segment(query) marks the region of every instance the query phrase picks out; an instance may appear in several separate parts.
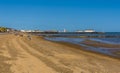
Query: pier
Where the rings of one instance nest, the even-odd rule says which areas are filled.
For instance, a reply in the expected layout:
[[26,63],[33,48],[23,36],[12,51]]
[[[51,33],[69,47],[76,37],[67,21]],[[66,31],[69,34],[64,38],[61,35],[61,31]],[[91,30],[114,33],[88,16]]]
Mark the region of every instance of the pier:
[[120,33],[118,32],[29,32],[29,34],[41,36],[50,37],[71,37],[84,38],[120,38]]

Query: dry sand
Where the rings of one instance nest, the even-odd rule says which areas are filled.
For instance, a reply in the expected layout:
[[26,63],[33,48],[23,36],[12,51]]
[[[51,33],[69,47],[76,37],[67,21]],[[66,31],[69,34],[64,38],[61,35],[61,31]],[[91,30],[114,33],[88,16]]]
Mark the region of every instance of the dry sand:
[[4,35],[0,35],[0,73],[120,73],[120,61],[119,59],[115,59],[105,56],[81,50],[79,50],[83,47],[76,48],[66,45],[64,45],[48,41],[36,36],[32,36],[32,38],[31,40],[26,37],[28,36],[17,36],[10,34],[6,34]]

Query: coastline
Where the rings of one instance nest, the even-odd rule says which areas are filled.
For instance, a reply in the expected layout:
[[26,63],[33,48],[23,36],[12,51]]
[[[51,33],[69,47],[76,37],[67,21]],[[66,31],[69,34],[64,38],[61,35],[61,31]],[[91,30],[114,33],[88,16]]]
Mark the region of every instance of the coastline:
[[106,57],[115,59],[120,60],[120,58],[118,57],[107,55],[103,53],[98,52],[90,50],[83,49],[87,47],[80,46],[80,45],[67,42],[62,42],[50,41],[56,43],[70,47],[74,48],[74,49],[82,51],[88,53],[92,53],[92,54]]
[[[119,73],[120,71],[120,63],[119,59],[112,58],[107,56],[94,53],[88,51],[80,50],[84,47],[78,47],[77,45],[66,43],[48,41],[46,40],[42,37],[31,35],[29,35],[31,38],[30,40],[28,37],[28,34],[18,35],[8,34],[4,34],[6,35],[0,35],[0,68],[0,72],[9,73],[41,73],[39,72],[46,73]],[[7,72],[6,70],[7,68]]]

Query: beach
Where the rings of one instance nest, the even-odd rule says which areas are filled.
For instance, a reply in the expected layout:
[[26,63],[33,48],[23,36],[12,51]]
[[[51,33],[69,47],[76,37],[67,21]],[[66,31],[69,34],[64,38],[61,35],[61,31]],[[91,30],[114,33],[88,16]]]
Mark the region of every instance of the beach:
[[[92,52],[86,51],[80,49],[84,49],[84,47],[80,46],[79,47],[74,45],[75,44],[69,44],[61,42],[59,43],[46,40],[43,37],[30,35],[29,37],[28,34],[19,35],[9,34],[2,34],[4,35],[0,35],[0,73],[120,73],[120,59],[115,58]],[[94,44],[90,44],[89,42],[91,41],[85,41],[84,44],[90,45],[98,47],[99,46],[106,46],[102,44],[101,45],[97,44],[97,46]],[[107,47],[113,47],[115,46],[111,46],[107,44]]]

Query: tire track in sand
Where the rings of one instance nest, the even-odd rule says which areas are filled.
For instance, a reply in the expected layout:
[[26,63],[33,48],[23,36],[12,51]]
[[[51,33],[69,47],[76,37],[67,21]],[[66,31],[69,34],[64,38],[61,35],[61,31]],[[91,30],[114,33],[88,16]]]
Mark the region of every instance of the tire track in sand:
[[[74,72],[70,69],[55,63],[47,58],[48,57],[43,56],[40,52],[37,51],[26,43],[21,39],[17,40],[16,44],[17,43],[21,46],[22,46],[23,49],[27,52],[33,56],[37,58],[44,63],[49,67],[56,71],[60,73],[72,73]],[[47,52],[46,51],[46,53],[47,53]]]
[[[12,60],[10,56],[9,55],[8,49],[7,48],[8,42],[6,41],[9,41],[5,38],[6,39],[2,38],[1,37],[0,35],[0,73],[12,73],[10,68],[11,66],[11,64],[6,63],[11,60]],[[3,42],[3,40],[4,40],[4,41]]]
[[12,42],[15,47],[15,49],[19,49],[17,50],[21,51],[22,55],[25,55],[25,58],[21,58],[19,57],[17,61],[16,60],[15,64],[16,62],[15,67],[11,68],[14,70],[14,73],[58,73],[47,66],[41,61],[39,59],[32,55],[24,49],[24,44],[23,46],[19,44],[21,43],[17,42],[19,41],[19,37],[18,37],[16,38],[12,41]]

